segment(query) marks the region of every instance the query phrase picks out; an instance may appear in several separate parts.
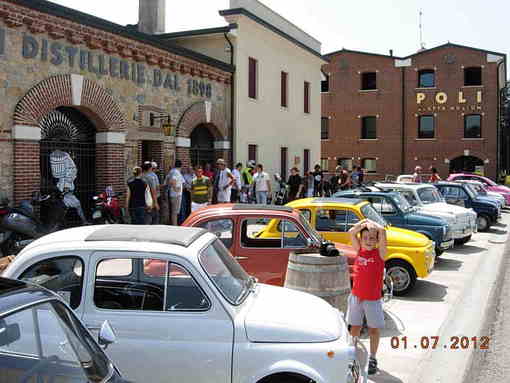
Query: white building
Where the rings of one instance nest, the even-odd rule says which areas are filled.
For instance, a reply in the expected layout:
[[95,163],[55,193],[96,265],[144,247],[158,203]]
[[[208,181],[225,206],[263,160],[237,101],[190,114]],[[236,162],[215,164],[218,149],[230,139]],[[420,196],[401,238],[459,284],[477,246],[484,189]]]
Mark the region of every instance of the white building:
[[288,175],[291,167],[296,166],[302,172],[313,168],[320,161],[321,85],[321,67],[325,62],[321,55],[321,43],[278,14],[256,0],[230,0],[230,9],[219,11],[230,26],[160,35],[166,40],[225,62],[234,64],[236,68],[233,91],[233,139],[231,143],[235,162],[245,163],[251,158],[263,164],[267,172]]

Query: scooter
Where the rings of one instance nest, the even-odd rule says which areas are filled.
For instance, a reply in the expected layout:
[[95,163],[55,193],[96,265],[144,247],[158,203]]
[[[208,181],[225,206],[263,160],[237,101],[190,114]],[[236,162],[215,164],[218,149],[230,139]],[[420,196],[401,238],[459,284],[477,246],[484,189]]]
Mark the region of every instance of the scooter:
[[121,224],[125,223],[124,218],[124,209],[120,207],[120,202],[119,198],[123,193],[114,193],[108,190],[93,197],[94,205],[92,209],[92,220],[94,224]]
[[[63,195],[59,192],[54,192],[45,195],[35,192],[32,196],[32,200],[27,200],[21,201],[19,206],[12,208],[7,205],[0,206],[0,248],[2,256],[15,255],[25,247],[36,239],[48,234],[59,230],[62,226],[68,209],[63,202]],[[34,204],[39,204],[47,213],[44,222],[35,215]]]

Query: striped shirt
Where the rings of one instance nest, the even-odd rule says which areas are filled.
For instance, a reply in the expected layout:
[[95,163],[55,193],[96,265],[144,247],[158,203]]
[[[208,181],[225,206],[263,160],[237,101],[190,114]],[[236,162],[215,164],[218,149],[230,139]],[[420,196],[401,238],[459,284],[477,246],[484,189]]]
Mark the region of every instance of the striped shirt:
[[205,176],[200,177],[202,178],[194,178],[192,182],[191,189],[191,198],[192,202],[200,204],[207,203],[209,200],[209,190],[211,187],[211,182],[209,178]]

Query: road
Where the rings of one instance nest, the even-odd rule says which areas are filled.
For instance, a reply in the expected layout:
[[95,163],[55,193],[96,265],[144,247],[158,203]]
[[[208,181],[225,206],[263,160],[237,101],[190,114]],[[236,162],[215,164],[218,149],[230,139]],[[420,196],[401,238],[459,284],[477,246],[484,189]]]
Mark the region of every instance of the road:
[[[473,297],[469,289],[476,283],[484,283],[484,289],[477,289],[476,293],[488,291],[496,279],[496,271],[490,268],[498,268],[503,255],[508,234],[506,229],[510,224],[510,212],[504,212],[502,220],[487,233],[477,233],[467,245],[449,250],[437,259],[433,273],[426,279],[418,281],[414,290],[406,297],[396,297],[385,306],[386,327],[383,331],[378,356],[380,370],[377,375],[370,376],[368,382],[389,383],[409,383],[422,382],[451,383],[458,374],[460,378],[469,365],[474,346],[473,337],[477,337],[476,341],[479,345],[482,336],[489,336],[480,332],[477,325],[484,318],[479,311],[476,315],[460,314],[465,305],[468,311],[477,308],[485,302],[482,296]],[[460,339],[464,336],[469,338],[470,343],[466,350],[455,344],[457,335]],[[365,334],[361,343],[368,349],[369,341]],[[469,326],[462,326],[456,322],[465,319]],[[489,266],[489,272],[479,272]],[[432,348],[437,339],[436,348]]]
[[510,291],[510,246],[507,248],[504,267],[504,278],[495,303],[496,307],[495,318],[490,324],[489,334],[491,341],[491,346],[480,359],[475,362],[471,369],[471,376],[466,381],[466,383],[484,383],[488,382],[495,383],[505,383],[510,382],[510,354],[508,351],[508,347],[510,340],[510,294],[507,293]]

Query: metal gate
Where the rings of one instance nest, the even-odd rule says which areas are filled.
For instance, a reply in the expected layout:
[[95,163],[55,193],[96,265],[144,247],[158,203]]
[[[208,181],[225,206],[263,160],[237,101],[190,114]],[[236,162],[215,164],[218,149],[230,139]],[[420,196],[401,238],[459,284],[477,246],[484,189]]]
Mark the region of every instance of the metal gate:
[[198,125],[193,131],[190,137],[191,141],[190,156],[192,166],[199,165],[205,166],[206,163],[211,163],[214,167],[215,157],[214,140],[214,136],[210,132],[208,128],[204,125]]
[[[75,109],[66,107],[60,107],[50,113],[40,121],[41,132],[40,155],[41,187],[41,193],[47,193],[58,186],[60,190],[64,183],[69,187],[68,181],[74,179],[74,193],[81,203],[85,215],[89,220],[92,207],[92,198],[96,192],[96,160],[95,127],[85,115]],[[74,163],[75,168],[71,172],[75,172],[75,179],[72,173],[70,178],[55,178],[55,164],[52,172],[51,158],[65,158],[67,162],[68,170],[62,170],[62,173],[69,172],[69,164]],[[70,209],[66,221],[66,226],[72,226],[82,224],[74,209]],[[45,212],[41,211],[43,218]]]

